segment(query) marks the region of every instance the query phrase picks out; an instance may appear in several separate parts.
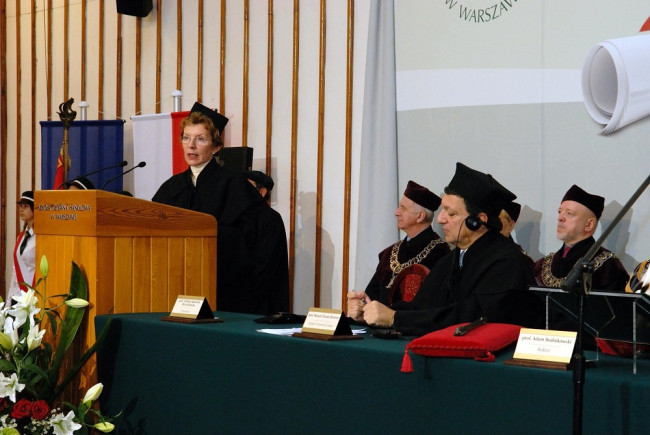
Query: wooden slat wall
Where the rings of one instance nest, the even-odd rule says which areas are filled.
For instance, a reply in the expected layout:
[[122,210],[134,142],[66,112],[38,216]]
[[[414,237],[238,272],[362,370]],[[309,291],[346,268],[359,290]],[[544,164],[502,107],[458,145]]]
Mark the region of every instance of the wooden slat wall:
[[[344,112],[345,146],[341,173],[330,175],[344,178],[344,188],[338,194],[344,204],[340,225],[343,229],[342,254],[335,256],[341,263],[340,282],[335,285],[341,292],[342,307],[348,290],[351,183],[354,40],[355,1],[347,1],[346,44],[344,52],[346,68],[344,85],[327,81],[326,73],[328,40],[327,0],[318,3],[318,44],[305,49],[318,54],[317,77],[301,77],[301,47],[304,32],[313,30],[301,27],[303,12],[317,9],[315,3],[292,1],[291,40],[287,47],[291,50],[291,64],[285,63],[280,70],[275,63],[279,42],[276,24],[277,8],[286,13],[287,3],[270,0],[263,2],[244,1],[240,25],[228,24],[226,13],[230,4],[237,14],[243,5],[236,0],[221,0],[218,4],[198,2],[197,28],[183,28],[183,12],[191,2],[175,1],[175,28],[163,29],[165,11],[174,13],[174,7],[157,0],[149,17],[136,19],[135,26],[125,26],[123,20],[132,18],[115,15],[115,3],[98,0],[91,13],[88,0],[80,1],[82,23],[70,23],[70,8],[79,6],[63,0],[63,31],[54,30],[53,0],[41,4],[32,0],[30,10],[21,9],[21,0],[16,0],[15,30],[9,36],[4,25],[0,31],[0,48],[5,54],[7,41],[15,38],[17,56],[9,62],[15,70],[17,83],[7,84],[7,60],[4,55],[0,64],[0,145],[3,153],[0,159],[2,200],[0,212],[3,224],[0,259],[6,266],[8,250],[18,229],[17,215],[7,219],[7,200],[13,201],[23,187],[18,183],[7,193],[7,130],[14,132],[11,145],[17,152],[15,167],[20,180],[28,179],[35,188],[40,184],[40,168],[36,167],[36,155],[40,153],[37,121],[52,118],[52,111],[62,102],[53,100],[60,86],[65,98],[72,97],[78,102],[90,97],[98,119],[129,116],[153,108],[154,112],[170,111],[169,102],[163,107],[163,101],[170,92],[165,87],[163,60],[175,55],[175,79],[176,89],[182,89],[184,72],[193,71],[189,76],[195,81],[198,101],[204,100],[206,57],[218,58],[218,71],[210,70],[210,80],[218,80],[218,109],[226,114],[227,103],[237,97],[242,104],[235,115],[241,123],[241,145],[248,147],[255,121],[248,112],[252,104],[264,104],[266,108],[263,147],[258,144],[257,159],[263,159],[266,172],[275,178],[273,160],[277,159],[278,165],[287,165],[286,178],[282,179],[283,196],[277,198],[277,203],[288,204],[288,223],[290,281],[293,288],[296,274],[298,195],[305,181],[299,179],[305,159],[315,164],[316,215],[314,229],[313,276],[313,305],[332,304],[321,299],[324,204],[323,199],[326,181],[324,164],[328,149],[326,120],[329,113]],[[249,87],[252,60],[249,44],[262,45],[266,46],[265,72],[266,96],[254,99]],[[300,129],[303,113],[317,112],[317,128],[313,145],[301,141]],[[318,102],[312,107],[299,107],[302,82],[318,82]],[[41,99],[32,94],[30,109],[20,104],[21,80],[31,81],[32,89],[43,89]],[[251,40],[252,16],[266,15],[266,38]],[[345,107],[333,109],[327,105],[328,92],[345,90]],[[281,156],[274,135],[279,125],[287,126],[289,140]],[[290,103],[290,115],[279,119],[273,116],[274,102],[278,98]],[[229,37],[243,40],[241,55],[227,56],[226,43]],[[30,39],[22,38],[19,15],[31,13]],[[45,55],[45,59],[38,59],[45,66],[44,83],[37,82],[37,46]],[[143,46],[155,49],[155,62],[144,64],[141,60]],[[290,76],[289,92],[278,96],[278,77]],[[123,59],[125,41],[135,41],[135,59]],[[114,20],[114,37],[107,42],[115,52],[105,47],[105,24]],[[184,49],[197,56],[196,69],[183,64]],[[155,78],[155,89],[150,94],[144,93],[145,76]],[[232,95],[228,80],[241,81],[241,96]],[[72,61],[69,46],[81,46],[81,61]],[[242,64],[241,76],[228,76],[229,64]],[[0,0],[0,18],[4,23],[8,21],[6,0]],[[31,53],[30,68],[23,70],[20,52]],[[7,126],[7,107],[17,113],[16,125]],[[135,95],[126,97],[122,92],[133,88],[122,82],[133,76]],[[18,98],[9,102],[5,90],[9,86],[16,86]],[[217,40],[204,41],[206,29],[216,27]],[[90,30],[97,33],[97,44],[89,47],[86,36]],[[80,85],[69,82],[72,70],[79,71]],[[62,58],[54,62],[55,47],[63,47]],[[104,62],[115,62],[115,75],[109,73]],[[155,33],[155,42],[144,40],[144,31]],[[3,267],[1,287],[4,294],[7,269]],[[43,25],[43,38],[37,38],[37,28]],[[27,135],[22,132],[30,121],[32,126]],[[97,62],[96,69],[89,69],[86,65]],[[96,95],[89,95],[88,88],[96,89]],[[88,76],[90,70],[97,71],[97,76]],[[31,167],[25,165],[26,159],[31,159]]]

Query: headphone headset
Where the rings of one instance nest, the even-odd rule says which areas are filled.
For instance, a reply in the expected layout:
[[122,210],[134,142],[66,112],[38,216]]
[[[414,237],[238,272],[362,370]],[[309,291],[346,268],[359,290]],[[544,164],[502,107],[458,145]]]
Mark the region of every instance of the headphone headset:
[[465,220],[465,224],[470,231],[477,231],[480,227],[482,225],[486,225],[486,223],[479,219],[479,217],[475,215],[469,215]]

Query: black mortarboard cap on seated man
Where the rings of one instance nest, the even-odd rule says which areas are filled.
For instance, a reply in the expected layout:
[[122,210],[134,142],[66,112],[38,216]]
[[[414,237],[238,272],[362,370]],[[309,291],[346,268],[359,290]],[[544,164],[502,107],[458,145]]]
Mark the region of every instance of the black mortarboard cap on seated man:
[[513,222],[517,221],[521,211],[521,205],[516,202],[513,201],[506,205],[503,210],[507,211],[506,212],[512,220]]
[[252,170],[254,171],[249,171],[245,173],[246,178],[255,182],[259,186],[265,187],[268,191],[272,190],[274,186],[274,182],[272,178],[264,173],[265,172],[260,171]]
[[433,212],[437,211],[442,199],[432,192],[427,188],[413,181],[409,181],[403,195],[417,204]]
[[210,109],[198,102],[195,102],[191,109],[191,113],[197,112],[202,114],[210,118],[216,128],[221,135],[228,121],[228,118],[222,115],[215,110]]
[[449,190],[462,197],[469,203],[478,208],[489,216],[498,217],[502,209],[509,203],[516,199],[515,195],[503,186],[489,174],[485,174],[473,169],[457,161],[456,171],[451,181],[447,187]]
[[600,196],[591,194],[585,191],[577,185],[573,185],[566,193],[561,201],[574,201],[583,205],[592,211],[595,215],[597,219],[600,219],[604,206],[604,198]]

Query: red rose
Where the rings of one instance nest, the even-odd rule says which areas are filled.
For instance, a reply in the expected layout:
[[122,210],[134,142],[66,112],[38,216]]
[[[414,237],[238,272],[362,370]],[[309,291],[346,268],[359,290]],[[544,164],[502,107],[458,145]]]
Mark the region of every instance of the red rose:
[[13,407],[13,409],[10,415],[14,418],[19,419],[29,416],[31,411],[32,403],[28,400],[23,398],[16,403]]
[[7,399],[3,397],[4,398],[0,398],[0,411],[4,410],[8,405]]
[[34,419],[41,420],[45,418],[49,415],[50,409],[49,404],[44,400],[38,400],[32,404],[31,410],[31,414]]

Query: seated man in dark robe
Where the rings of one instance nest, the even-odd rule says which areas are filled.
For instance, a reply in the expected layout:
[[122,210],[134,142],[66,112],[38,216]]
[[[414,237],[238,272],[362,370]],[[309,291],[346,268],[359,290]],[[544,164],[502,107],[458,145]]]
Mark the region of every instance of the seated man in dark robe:
[[256,245],[256,218],[259,207],[266,207],[261,196],[245,178],[219,165],[215,159],[224,144],[221,135],[228,119],[217,112],[195,102],[188,117],[181,121],[181,133],[180,142],[183,148],[184,156],[189,168],[184,172],[174,175],[162,184],[154,196],[153,201],[209,214],[216,218],[218,227],[217,246],[217,309],[223,311],[231,311],[255,314],[268,314],[266,307],[260,307],[257,303],[265,297],[257,293],[257,289],[251,279],[254,266],[251,251]]
[[363,307],[363,318],[368,324],[383,327],[392,327],[408,335],[421,335],[459,323],[474,321],[483,316],[490,322],[509,323],[532,327],[540,326],[542,317],[539,300],[527,288],[534,280],[526,256],[510,241],[500,234],[501,223],[498,217],[503,207],[517,197],[502,186],[491,176],[457,163],[455,174],[445,191],[437,221],[442,226],[446,242],[455,246],[454,250],[437,262],[410,305],[395,304],[391,309],[377,301],[370,301]]
[[[252,272],[253,285],[258,289],[255,293],[262,297],[257,302],[257,311],[264,311],[268,314],[280,312],[288,312],[290,309],[288,261],[288,253],[286,231],[281,215],[267,203],[264,207],[258,208],[256,231],[256,241],[257,247],[252,253],[254,266]],[[271,177],[260,171],[250,171],[244,174],[249,182],[255,187],[266,202],[270,199],[271,191],[275,184]]]
[[532,268],[534,264],[534,260],[530,256],[521,246],[515,242],[511,234],[519,217],[521,210],[521,205],[518,203],[513,201],[506,205],[499,215],[499,218],[502,224],[501,234],[503,235],[513,242],[527,257]]
[[[557,288],[561,287],[564,279],[572,269],[577,261],[583,257],[595,242],[593,235],[596,229],[604,207],[604,197],[588,193],[574,184],[564,196],[558,210],[556,235],[563,243],[562,247],[558,250],[537,261],[534,266],[534,273],[537,284],[541,286]],[[610,250],[600,247],[593,258],[594,264],[594,271],[592,277],[592,290],[624,291],[629,276],[619,259]]]
[[363,321],[363,305],[370,300],[376,300],[388,306],[400,299],[400,293],[394,291],[395,278],[403,271],[414,264],[421,264],[429,270],[435,265],[437,261],[450,251],[448,246],[433,230],[431,226],[435,212],[440,204],[440,198],[428,189],[410,180],[397,208],[394,213],[397,218],[397,227],[406,233],[405,238],[379,252],[379,262],[375,273],[364,291],[348,292],[347,314],[356,321]]

